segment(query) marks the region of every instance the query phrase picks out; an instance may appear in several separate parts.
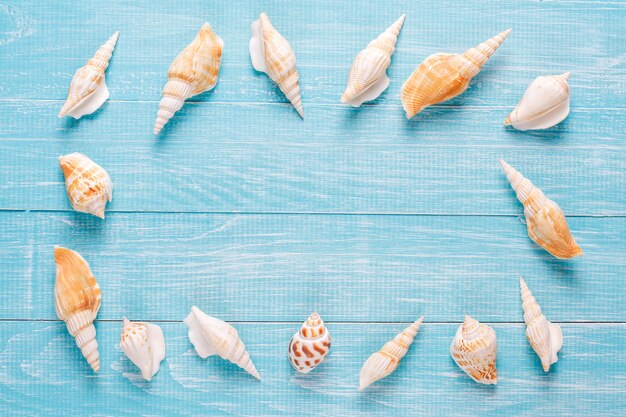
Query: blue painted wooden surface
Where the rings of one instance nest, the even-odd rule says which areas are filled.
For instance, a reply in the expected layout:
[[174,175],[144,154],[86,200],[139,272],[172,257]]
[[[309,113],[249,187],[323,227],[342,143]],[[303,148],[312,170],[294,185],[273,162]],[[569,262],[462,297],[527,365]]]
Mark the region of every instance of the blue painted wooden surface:
[[[161,0],[83,2],[0,0],[0,403],[1,415],[375,415],[616,415],[626,411],[626,261],[626,142],[626,44],[623,36],[626,1],[440,1],[280,1],[176,2]],[[463,95],[406,121],[398,97],[402,82],[425,56],[437,52],[459,52],[511,26],[514,31]],[[87,258],[103,290],[103,302],[96,325],[103,366],[94,376],[54,311],[52,247],[58,244],[76,249]],[[168,66],[206,19],[226,42],[218,87],[189,101],[157,138],[150,133]],[[557,261],[527,239],[521,208],[496,162],[503,156],[562,206],[586,256],[570,261]],[[272,82],[251,68],[247,50],[250,22],[264,9],[291,43],[298,59],[306,119],[301,121]],[[378,100],[355,111],[338,103],[354,55],[402,13],[408,14],[389,71],[391,86]],[[571,70],[572,112],[563,124],[546,131],[524,133],[504,128],[501,123],[534,77]],[[192,303],[236,325],[264,379],[259,383],[220,359],[201,360],[193,351],[181,322]],[[495,387],[477,386],[449,358],[448,345],[465,312],[493,325],[498,335],[500,383]],[[72,151],[84,152],[108,170],[114,182],[114,196],[105,221],[71,211],[56,158]],[[56,119],[72,75],[115,30],[122,32],[106,77],[112,98],[96,113],[77,121]],[[566,342],[554,369],[546,375],[525,339],[517,279],[523,274],[549,319],[562,324]],[[167,358],[151,383],[138,380],[138,371],[117,347],[122,317],[159,322],[166,336]],[[287,341],[312,309],[323,314],[334,340],[329,360],[307,376],[295,375],[286,358]],[[356,391],[361,362],[409,322],[423,314],[427,321],[398,371],[362,394]]]

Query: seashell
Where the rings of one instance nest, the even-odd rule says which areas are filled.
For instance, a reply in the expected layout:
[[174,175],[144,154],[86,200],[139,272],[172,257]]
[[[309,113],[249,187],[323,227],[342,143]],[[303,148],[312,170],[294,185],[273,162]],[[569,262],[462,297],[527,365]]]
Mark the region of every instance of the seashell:
[[273,26],[266,13],[261,13],[260,18],[253,22],[252,27],[252,36],[249,44],[249,48],[252,64],[255,70],[266,73],[279,87],[286,97],[292,104],[301,117],[304,117],[299,84],[299,74],[296,67],[296,57],[289,43]]
[[64,321],[70,334],[74,337],[77,345],[93,370],[98,373],[100,367],[98,344],[96,338],[96,331],[93,323],[100,307],[101,301],[101,290],[86,261],[80,254],[67,248],[55,247],[54,254],[56,267],[55,296],[55,307],[58,318]]
[[407,353],[423,321],[423,316],[406,328],[383,346],[381,350],[371,355],[366,361],[360,371],[360,382],[359,391],[363,390],[374,382],[386,377],[396,370],[401,360]]
[[174,60],[168,70],[168,80],[163,90],[158,112],[154,127],[153,133],[158,134],[166,123],[172,118],[175,113],[181,109],[186,99],[199,94],[213,89],[217,82],[221,61],[223,45],[223,41],[212,29],[208,23],[204,23],[193,42],[186,47]]
[[70,116],[76,119],[94,112],[101,107],[104,102],[109,98],[109,92],[105,80],[105,73],[119,36],[119,31],[113,34],[105,44],[101,46],[93,57],[88,61],[86,65],[77,70],[72,79],[69,90],[68,96],[63,106],[58,115],[58,117]]
[[524,213],[526,218],[528,234],[531,239],[555,257],[562,259],[567,259],[583,254],[583,252],[572,236],[565,217],[559,206],[553,201],[547,198],[540,189],[504,161],[499,160],[513,189],[516,193],[518,199],[524,206]]
[[524,314],[524,320],[526,324],[526,335],[532,347],[541,360],[543,371],[548,372],[551,365],[558,361],[557,353],[561,348],[563,344],[563,337],[561,328],[558,324],[550,323],[542,313],[541,308],[536,301],[526,284],[524,280],[520,276],[520,286],[522,303],[522,307]]
[[331,343],[331,337],[323,321],[320,317],[317,312],[313,312],[308,319],[304,322],[299,331],[295,333],[289,343],[288,354],[289,360],[292,366],[298,371],[305,374],[312,370],[323,361],[330,351]]
[[428,57],[419,65],[401,87],[401,100],[408,120],[413,117],[427,107],[448,100],[461,94],[468,88],[471,79],[479,73],[481,69],[510,33],[510,28],[473,48],[469,49],[462,54],[435,54]]
[[101,167],[85,155],[78,153],[74,153],[59,157],[59,162],[65,178],[67,195],[73,208],[77,211],[92,214],[104,219],[105,215],[105,208],[107,201],[112,201],[112,182],[107,172]]
[[199,356],[205,358],[217,354],[222,358],[228,360],[243,369],[256,378],[260,380],[261,378],[235,328],[229,324],[219,319],[209,316],[193,305],[190,313],[183,322],[189,327],[188,335],[190,340]]
[[475,381],[482,384],[497,384],[497,370],[496,366],[497,352],[497,341],[495,331],[490,327],[477,321],[470,316],[466,315],[463,323],[458,329],[450,347],[450,352],[453,359],[462,370]]
[[131,361],[141,370],[142,377],[148,381],[159,371],[160,365],[165,356],[165,343],[163,334],[160,327],[153,324],[141,322],[130,322],[128,319],[124,318],[122,331],[120,341],[120,347]]
[[537,77],[530,85],[527,89],[517,107],[509,115],[503,124],[510,125],[519,130],[531,130],[546,129],[554,126],[562,121],[568,116],[570,107],[570,90],[567,81],[570,75],[570,71],[560,75],[544,76]]
[[348,78],[347,86],[341,98],[341,102],[349,104],[355,107],[359,107],[364,102],[376,99],[388,86],[390,81],[387,76],[386,71],[391,62],[391,57],[395,50],[395,45],[406,16],[403,14],[400,18],[375,39],[369,43],[367,47],[358,54],[353,62]]

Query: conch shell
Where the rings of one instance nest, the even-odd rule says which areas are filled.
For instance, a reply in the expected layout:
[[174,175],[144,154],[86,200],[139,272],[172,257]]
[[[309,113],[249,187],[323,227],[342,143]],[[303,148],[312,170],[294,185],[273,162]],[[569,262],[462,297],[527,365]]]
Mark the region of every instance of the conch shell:
[[475,381],[482,384],[497,384],[497,370],[496,366],[497,348],[496,332],[490,327],[479,322],[466,314],[463,324],[458,329],[450,347],[451,356],[460,368]]
[[542,76],[538,77],[530,84],[516,108],[509,115],[503,124],[510,125],[519,130],[531,130],[546,129],[554,126],[562,121],[568,116],[570,109],[570,90],[567,81],[570,75],[570,71],[560,75]]
[[107,201],[112,201],[112,182],[107,172],[101,167],[85,155],[78,153],[74,153],[59,157],[59,162],[65,178],[67,195],[73,208],[77,211],[92,214],[103,219],[105,216],[105,208]]
[[400,18],[375,39],[369,43],[367,47],[358,54],[353,62],[348,78],[347,86],[341,98],[341,102],[349,104],[355,107],[359,107],[363,102],[373,100],[379,96],[388,86],[390,81],[387,76],[386,71],[391,62],[391,57],[395,50],[395,45],[406,16],[403,14]]
[[295,333],[289,343],[288,354],[289,360],[294,369],[305,374],[312,370],[323,361],[330,351],[331,343],[331,337],[323,321],[320,317],[317,312],[313,312],[308,319],[304,322],[299,331]]
[[223,45],[223,41],[212,29],[208,23],[204,23],[193,42],[186,47],[174,60],[168,70],[168,80],[163,90],[158,112],[154,127],[153,133],[158,134],[166,123],[172,118],[175,113],[181,109],[186,99],[214,88],[217,82],[221,61]]
[[55,307],[58,318],[64,321],[70,334],[74,337],[77,344],[93,371],[98,372],[100,368],[98,345],[96,338],[96,331],[93,323],[100,307],[101,301],[101,290],[86,261],[80,254],[67,248],[55,247],[54,254],[56,267],[55,296]]
[[279,87],[286,97],[292,104],[301,117],[304,117],[299,84],[299,74],[296,67],[296,57],[289,43],[273,26],[266,13],[261,13],[260,18],[253,22],[252,27],[252,36],[249,43],[249,48],[252,64],[255,70],[266,73]]
[[555,257],[562,259],[567,259],[583,254],[583,252],[572,236],[565,217],[559,206],[553,201],[547,198],[540,189],[504,161],[499,160],[513,189],[516,193],[518,199],[524,206],[524,213],[526,218],[528,234],[531,239]]
[[209,316],[193,305],[190,313],[183,322],[189,327],[188,335],[190,340],[199,356],[203,358],[217,354],[222,358],[228,360],[243,369],[256,378],[260,380],[261,378],[235,328],[229,324],[219,319]]
[[105,73],[119,36],[119,31],[113,34],[105,44],[101,46],[93,57],[88,61],[86,65],[77,70],[71,82],[67,99],[59,113],[58,117],[70,116],[76,119],[88,114],[95,112],[109,97],[109,92],[105,80]]
[[421,317],[384,345],[381,350],[371,355],[364,364],[360,372],[360,382],[359,391],[365,389],[374,382],[386,377],[396,370],[401,360],[407,353],[423,321],[423,317]]
[[428,57],[421,63],[404,83],[401,90],[401,100],[408,120],[413,117],[427,107],[450,99],[464,92],[468,87],[471,79],[479,73],[481,69],[510,33],[510,28],[473,48],[469,49],[462,54],[435,54]]
[[548,372],[551,365],[558,361],[557,353],[561,348],[563,344],[563,337],[561,328],[558,324],[550,323],[542,313],[541,308],[536,301],[526,284],[524,280],[520,276],[520,286],[522,303],[522,307],[524,314],[524,320],[526,324],[526,335],[532,347],[541,360],[543,371]]
[[141,322],[130,322],[128,319],[124,318],[122,331],[120,341],[120,347],[131,361],[141,370],[142,377],[148,381],[159,371],[160,365],[165,356],[165,343],[163,334],[160,327],[153,324]]

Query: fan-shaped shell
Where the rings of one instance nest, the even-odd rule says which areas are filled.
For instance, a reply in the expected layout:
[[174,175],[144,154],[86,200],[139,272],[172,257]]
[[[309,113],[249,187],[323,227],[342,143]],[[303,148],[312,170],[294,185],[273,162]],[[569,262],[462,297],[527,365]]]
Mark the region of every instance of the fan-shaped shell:
[[131,361],[141,370],[142,376],[146,380],[150,381],[154,375],[159,371],[161,361],[165,358],[165,343],[163,334],[160,327],[153,324],[141,322],[130,322],[128,319],[124,318],[122,331],[120,341],[120,347]]
[[458,329],[450,347],[450,352],[453,359],[462,370],[475,381],[482,384],[497,384],[497,370],[496,366],[497,352],[497,341],[495,331],[490,327],[477,321],[471,317],[466,315],[463,323]]
[[217,354],[222,358],[228,360],[243,369],[256,378],[260,380],[261,378],[235,328],[229,324],[219,319],[209,316],[193,305],[190,313],[183,322],[189,327],[188,335],[190,340],[199,356],[203,358]]
[[204,23],[194,40],[175,58],[168,70],[168,80],[163,90],[155,123],[153,133],[158,134],[166,123],[172,118],[175,113],[181,109],[186,99],[199,94],[213,89],[216,85],[221,63],[223,41],[212,29],[208,23]]
[[331,343],[331,338],[327,328],[317,312],[313,312],[310,316],[303,324],[298,332],[296,332],[290,341],[288,351],[289,360],[293,367],[298,371],[305,374],[312,370],[323,361],[330,351]]
[[423,317],[421,317],[384,345],[380,351],[376,352],[369,357],[362,367],[360,373],[360,381],[359,390],[363,390],[374,382],[386,377],[396,370],[401,360],[407,353],[423,321]]
[[266,13],[261,13],[260,18],[252,24],[252,35],[249,45],[249,49],[252,63],[255,70],[266,73],[279,87],[286,97],[292,104],[301,117],[304,117],[299,84],[299,74],[296,67],[296,57],[289,43],[273,26]]
[[64,175],[68,197],[73,208],[77,211],[91,214],[104,219],[105,215],[105,208],[107,201],[112,201],[112,182],[107,172],[100,166],[83,154],[77,153],[74,153],[59,157],[59,163]]
[[583,254],[582,250],[572,236],[564,214],[558,205],[553,201],[547,198],[539,188],[508,164],[503,160],[499,160],[508,179],[519,201],[523,203],[529,237],[539,245],[554,256],[561,259],[567,259]]
[[347,86],[341,98],[341,102],[349,104],[355,107],[359,107],[363,102],[373,100],[379,96],[388,86],[390,81],[387,76],[386,71],[391,62],[391,57],[395,50],[395,45],[400,31],[405,19],[404,13],[400,18],[375,39],[369,43],[367,47],[358,54],[353,62],[348,78]]
[[93,322],[99,310],[101,301],[101,290],[86,261],[80,254],[67,248],[55,247],[54,252],[56,271],[56,276],[54,292],[56,313],[59,319],[65,322],[69,332],[74,338],[83,355],[96,373],[100,368],[99,354],[95,328]]
[[462,54],[437,54],[429,56],[416,69],[404,83],[401,90],[401,100],[408,119],[412,118],[428,106],[446,101],[462,93],[468,88],[470,80],[477,74],[510,33],[511,28],[474,47],[469,49]]
[[93,57],[88,61],[86,65],[77,70],[71,82],[67,98],[62,108],[59,113],[58,117],[70,116],[76,119],[88,114],[95,112],[109,98],[109,92],[105,80],[105,73],[119,36],[119,32],[115,32],[104,45],[101,46]]

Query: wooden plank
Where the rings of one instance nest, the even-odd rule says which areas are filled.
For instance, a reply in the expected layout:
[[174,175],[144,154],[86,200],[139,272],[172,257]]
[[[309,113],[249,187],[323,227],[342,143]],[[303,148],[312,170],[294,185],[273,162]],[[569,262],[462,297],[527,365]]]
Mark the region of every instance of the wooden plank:
[[150,320],[180,320],[192,304],[211,306],[212,311],[228,320],[265,321],[298,320],[316,308],[331,321],[407,321],[421,313],[433,321],[454,321],[470,310],[487,321],[522,322],[518,277],[523,274],[550,319],[561,321],[625,321],[626,287],[618,284],[626,274],[625,251],[626,218],[571,218],[570,225],[586,255],[570,261],[557,260],[531,242],[520,219],[511,217],[370,216],[328,215],[232,215],[131,213],[110,215],[106,221],[73,213],[0,213],[0,257],[3,261],[3,289],[0,295],[0,319],[54,319],[53,291],[55,271],[52,253],[54,245],[64,245],[79,251],[89,261],[104,293],[99,319],[120,319],[123,315]]

